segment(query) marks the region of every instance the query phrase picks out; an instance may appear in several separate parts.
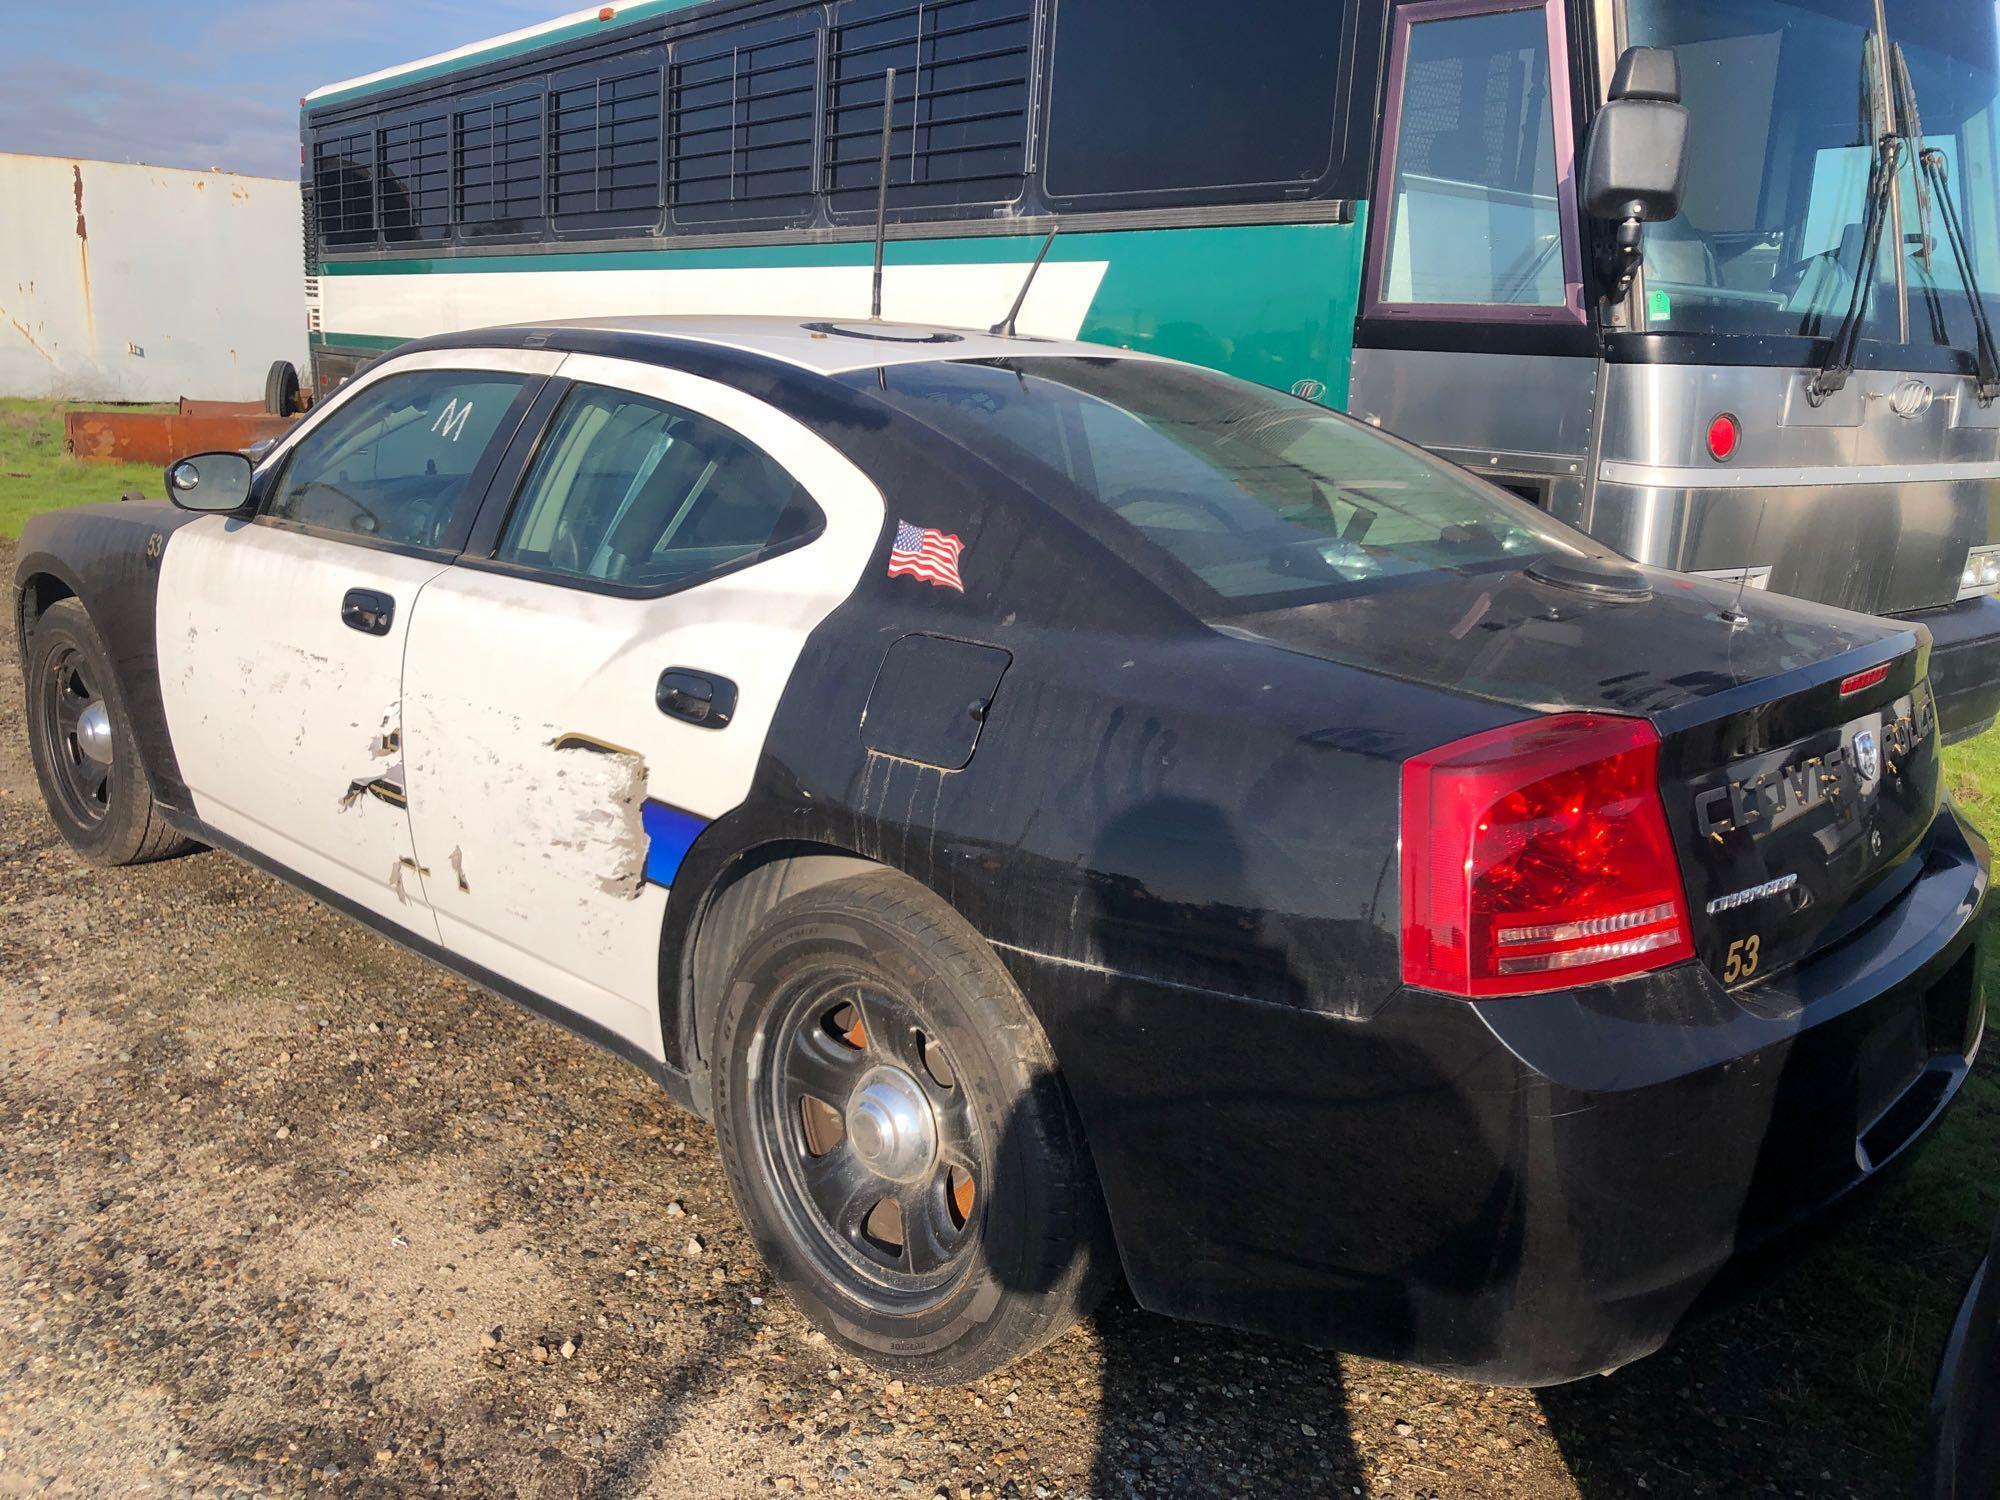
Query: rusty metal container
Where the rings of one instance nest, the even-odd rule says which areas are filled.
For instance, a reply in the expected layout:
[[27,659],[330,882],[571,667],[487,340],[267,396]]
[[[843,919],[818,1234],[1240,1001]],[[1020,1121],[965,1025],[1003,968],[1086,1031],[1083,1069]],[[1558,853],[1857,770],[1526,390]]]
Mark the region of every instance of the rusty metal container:
[[176,413],[76,410],[64,415],[65,450],[86,461],[167,464],[178,458],[201,452],[239,450],[265,439],[282,437],[297,419],[267,415],[184,415]]

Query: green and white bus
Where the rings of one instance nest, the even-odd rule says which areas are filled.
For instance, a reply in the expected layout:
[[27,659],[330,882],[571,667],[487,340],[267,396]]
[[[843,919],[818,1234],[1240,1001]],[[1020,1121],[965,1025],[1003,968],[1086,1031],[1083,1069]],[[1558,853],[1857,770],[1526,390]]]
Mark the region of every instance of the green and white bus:
[[[1927,0],[638,0],[588,11],[316,91],[302,107],[313,386],[323,390],[381,350],[413,337],[500,322],[671,311],[863,316],[869,307],[884,79],[893,68],[884,315],[901,321],[986,326],[1004,316],[1048,230],[1061,229],[1021,314],[1020,331],[1157,351],[1301,394],[1398,431],[1532,498],[1636,558],[1928,624],[1942,721],[1953,738],[1983,729],[2000,709],[2000,375],[1983,288],[2000,287],[2000,28],[1994,5]],[[1647,227],[1636,278],[1615,252],[1621,226],[1586,217],[1577,184],[1590,133],[1630,47],[1671,50],[1693,142],[1678,215]]]

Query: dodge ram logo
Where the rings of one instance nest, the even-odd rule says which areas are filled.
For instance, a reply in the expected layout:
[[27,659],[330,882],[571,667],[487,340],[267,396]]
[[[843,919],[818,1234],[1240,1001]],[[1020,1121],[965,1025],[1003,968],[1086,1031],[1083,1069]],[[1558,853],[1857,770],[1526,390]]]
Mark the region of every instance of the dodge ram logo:
[[1879,777],[1881,766],[1879,745],[1874,731],[1862,730],[1855,735],[1853,745],[1855,764],[1860,777],[1864,783],[1872,783]]

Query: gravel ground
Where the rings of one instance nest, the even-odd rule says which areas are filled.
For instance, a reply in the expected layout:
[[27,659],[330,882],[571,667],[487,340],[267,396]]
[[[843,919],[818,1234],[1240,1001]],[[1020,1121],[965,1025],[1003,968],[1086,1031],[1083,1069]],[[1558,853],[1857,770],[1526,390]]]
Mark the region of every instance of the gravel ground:
[[71,856],[45,820],[26,755],[12,637],[0,644],[0,1494],[456,1494],[725,1496],[804,1492],[920,1496],[1326,1495],[1604,1497],[1638,1494],[1889,1494],[1907,1489],[1907,1452],[1878,1452],[1818,1413],[1813,1389],[1825,1345],[1778,1334],[1770,1313],[1731,1317],[1621,1376],[1537,1397],[1163,1321],[1116,1295],[1097,1319],[1006,1374],[962,1390],[906,1389],[843,1361],[771,1287],[731,1208],[710,1132],[627,1067],[402,952],[279,884],[214,853],[131,871],[95,872]]

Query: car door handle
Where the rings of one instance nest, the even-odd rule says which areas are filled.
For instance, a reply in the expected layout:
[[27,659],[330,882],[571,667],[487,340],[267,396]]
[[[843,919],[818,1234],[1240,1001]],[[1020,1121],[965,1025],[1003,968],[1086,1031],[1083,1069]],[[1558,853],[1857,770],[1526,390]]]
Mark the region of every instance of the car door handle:
[[656,703],[663,714],[708,729],[724,729],[733,719],[737,703],[737,686],[729,679],[685,668],[671,668],[661,674],[656,691]]
[[350,628],[370,635],[383,636],[389,633],[394,614],[394,599],[387,594],[367,589],[351,589],[344,596],[341,607],[341,621]]

